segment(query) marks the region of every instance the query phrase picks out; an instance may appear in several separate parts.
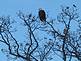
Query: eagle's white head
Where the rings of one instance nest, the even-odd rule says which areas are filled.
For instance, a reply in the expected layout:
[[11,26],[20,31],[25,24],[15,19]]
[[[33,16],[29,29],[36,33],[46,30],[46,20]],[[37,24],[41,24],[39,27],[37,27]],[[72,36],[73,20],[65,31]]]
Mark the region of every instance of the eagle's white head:
[[40,8],[39,7],[39,11],[44,9]]

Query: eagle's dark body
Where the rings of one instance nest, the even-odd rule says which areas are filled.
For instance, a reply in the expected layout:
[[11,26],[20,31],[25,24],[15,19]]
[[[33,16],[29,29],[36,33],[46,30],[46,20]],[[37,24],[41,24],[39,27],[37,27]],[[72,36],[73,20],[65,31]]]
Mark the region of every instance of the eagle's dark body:
[[42,22],[45,21],[46,21],[46,14],[44,10],[40,9],[39,12],[39,18]]

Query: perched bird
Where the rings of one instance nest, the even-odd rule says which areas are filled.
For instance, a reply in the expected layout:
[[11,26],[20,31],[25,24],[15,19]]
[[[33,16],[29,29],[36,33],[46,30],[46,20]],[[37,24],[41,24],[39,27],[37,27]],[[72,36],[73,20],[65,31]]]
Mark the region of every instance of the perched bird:
[[44,10],[40,8],[38,14],[39,15],[39,19],[43,22],[47,21],[46,20],[46,14]]

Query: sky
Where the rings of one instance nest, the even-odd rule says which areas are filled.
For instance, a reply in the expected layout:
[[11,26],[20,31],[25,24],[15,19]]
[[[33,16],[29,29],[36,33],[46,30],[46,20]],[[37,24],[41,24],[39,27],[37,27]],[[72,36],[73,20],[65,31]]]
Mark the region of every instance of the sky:
[[[36,15],[37,15],[38,9],[41,8],[45,9],[46,11],[49,15],[49,17],[54,18],[56,18],[57,15],[60,11],[60,6],[63,5],[72,6],[72,4],[74,4],[79,8],[79,12],[81,11],[81,0],[0,0],[0,16],[5,15],[5,16],[9,15],[14,18],[16,15],[17,17],[16,12],[18,12],[18,10],[29,12],[31,12],[35,14]],[[0,51],[0,61],[7,61],[3,53]],[[81,16],[81,13],[78,14],[80,14]]]

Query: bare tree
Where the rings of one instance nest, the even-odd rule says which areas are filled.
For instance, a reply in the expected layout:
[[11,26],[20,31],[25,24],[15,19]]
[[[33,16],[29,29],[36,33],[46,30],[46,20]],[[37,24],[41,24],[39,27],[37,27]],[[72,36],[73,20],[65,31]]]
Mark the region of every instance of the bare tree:
[[[77,7],[75,7],[74,5],[71,7],[67,7],[69,6],[63,7],[62,5],[62,12],[58,14],[60,15],[57,16],[57,20],[58,24],[57,25],[61,24],[62,25],[56,28],[58,29],[55,29],[54,25],[51,24],[47,22],[52,29],[53,30],[47,30],[50,31],[53,35],[51,36],[54,36],[56,40],[55,42],[54,40],[54,44],[53,51],[60,57],[65,61],[69,60],[70,61],[75,58],[76,58],[81,61],[81,51],[80,53],[81,49],[81,44],[80,46],[81,41],[80,43],[81,37],[81,32],[80,34],[81,30],[81,25],[80,27],[81,23],[80,25],[81,20],[79,20],[79,14],[77,12]],[[58,28],[62,26],[63,26],[62,28]]]
[[[52,58],[56,57],[53,55],[56,55],[60,57],[64,61],[70,61],[74,59],[75,57],[76,59],[81,61],[81,40],[80,42],[81,38],[81,20],[79,20],[79,13],[78,15],[77,11],[78,13],[77,8],[74,4],[72,7],[67,7],[69,6],[63,7],[62,5],[62,9],[61,13],[59,13],[56,20],[52,19],[51,21],[51,18],[48,22],[46,19],[46,24],[42,25],[38,17],[34,16],[32,13],[28,14],[22,13],[24,12],[19,11],[17,14],[19,18],[17,21],[19,21],[23,24],[18,25],[17,23],[17,26],[23,26],[24,28],[25,29],[21,28],[25,31],[23,31],[25,35],[25,41],[21,40],[19,40],[15,37],[14,32],[16,32],[18,32],[14,30],[16,29],[13,29],[14,21],[13,22],[9,16],[7,17],[0,17],[0,42],[4,43],[6,47],[7,48],[3,48],[0,50],[6,54],[8,58],[16,60],[19,60],[17,59],[24,61],[46,61],[55,60]],[[18,34],[21,35],[21,33]],[[21,38],[23,38],[22,35]]]

